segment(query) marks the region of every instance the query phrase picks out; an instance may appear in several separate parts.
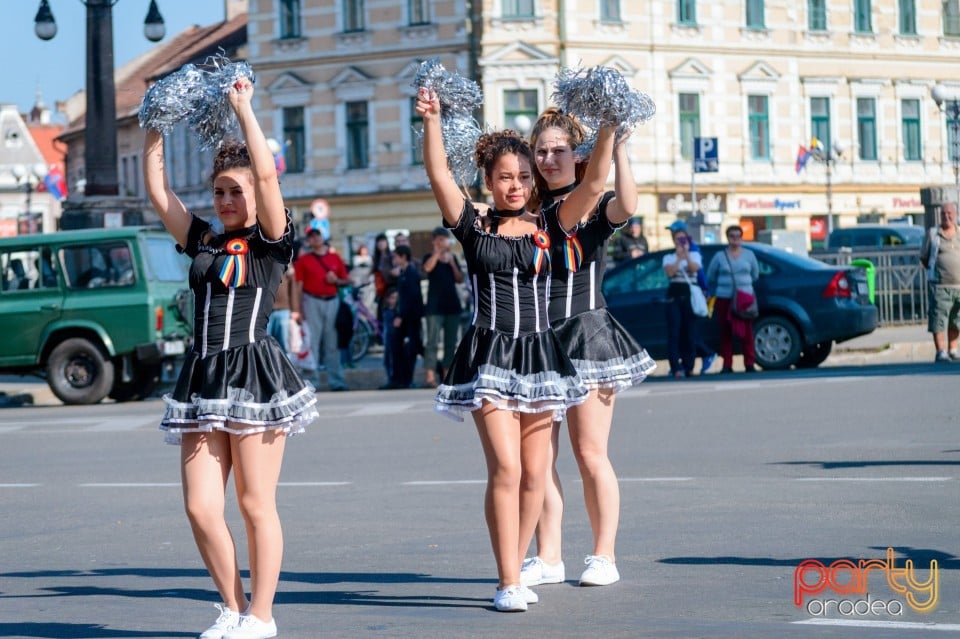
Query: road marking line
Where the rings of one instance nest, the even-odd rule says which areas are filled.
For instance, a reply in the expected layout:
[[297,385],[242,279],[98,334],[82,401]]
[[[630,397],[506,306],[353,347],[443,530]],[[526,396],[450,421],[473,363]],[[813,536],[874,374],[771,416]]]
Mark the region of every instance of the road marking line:
[[148,425],[157,426],[160,420],[152,418],[148,420],[135,421],[135,419],[123,418],[111,418],[100,421],[95,425],[85,429],[86,432],[114,432],[136,430]]
[[386,403],[367,406],[351,411],[348,416],[366,416],[395,415],[404,412],[417,405],[411,401],[405,403]]
[[0,483],[0,488],[24,488],[37,487],[43,485],[38,483]]
[[4,426],[0,427],[0,434],[5,433],[22,430],[25,428],[25,424],[20,426]]
[[329,482],[280,482],[278,486],[287,487],[330,487],[351,485],[353,482],[341,481],[339,482],[331,481]]
[[636,477],[634,478],[628,477],[626,478],[617,478],[621,482],[681,482],[694,481],[695,478],[691,477]]
[[820,482],[829,482],[833,481],[838,482],[945,482],[952,481],[954,477],[824,477],[822,478],[811,477],[807,478],[795,478],[795,481]]
[[486,484],[488,480],[440,480],[438,481],[413,481],[403,482],[402,485],[409,486],[424,486],[447,485],[457,485],[480,484]]
[[791,622],[792,624],[803,625],[817,625],[874,628],[885,628],[919,630],[952,631],[956,631],[960,630],[960,624],[946,624],[911,622],[861,620],[853,619],[849,620],[843,619],[825,619],[815,618],[804,620]]
[[114,483],[85,483],[79,484],[80,487],[101,488],[130,488],[153,487],[181,487],[181,482],[144,482],[136,483],[130,482],[128,483],[120,482]]

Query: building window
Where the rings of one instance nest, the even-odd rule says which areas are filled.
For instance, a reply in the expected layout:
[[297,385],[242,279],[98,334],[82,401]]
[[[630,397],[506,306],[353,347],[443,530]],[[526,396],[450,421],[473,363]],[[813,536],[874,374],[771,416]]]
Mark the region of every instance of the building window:
[[423,119],[416,111],[417,98],[410,98],[410,124],[414,141],[412,145],[411,164],[416,165],[420,165],[424,164],[422,139],[423,129]]
[[957,131],[960,126],[960,118],[956,119],[950,116],[954,113],[960,113],[960,105],[953,101],[949,101],[944,104],[943,110],[946,118],[947,132],[947,148],[950,150],[949,155],[951,162],[956,162],[960,159],[957,155],[960,150],[956,145],[960,142],[957,138]]
[[700,136],[699,94],[692,94],[682,93],[678,95],[679,105],[679,114],[681,157],[684,159],[691,160],[693,155],[693,139]]
[[409,25],[419,25],[428,24],[430,21],[430,17],[428,4],[428,0],[409,0]]
[[537,90],[506,90],[504,94],[504,127],[516,129],[524,136],[529,135],[532,124],[537,120],[538,112]]
[[916,24],[916,9],[915,0],[899,0],[899,31],[901,35],[917,35]]
[[280,38],[297,38],[301,37],[301,0],[280,0]]
[[365,29],[364,10],[364,0],[343,0],[344,32],[350,32],[361,31]]
[[600,5],[600,20],[603,22],[620,22],[622,19],[619,0],[601,0]]
[[859,148],[859,159],[867,161],[877,161],[877,155],[876,98],[857,98],[857,125]]
[[305,168],[305,120],[303,107],[285,107],[282,114],[284,142],[282,146],[287,173],[302,173]]
[[855,0],[855,13],[854,28],[856,33],[872,33],[871,6],[871,0]]
[[682,25],[696,25],[696,0],[677,0],[677,22]]
[[826,4],[825,0],[808,0],[808,31],[827,31],[827,23]]
[[949,36],[960,37],[960,0],[943,0],[943,32],[945,36]]
[[902,119],[903,139],[904,159],[908,161],[918,161],[922,160],[922,150],[920,134],[920,99],[904,99],[902,102]]
[[502,17],[505,19],[525,19],[534,17],[534,0],[503,0]]
[[746,27],[752,29],[761,29],[765,28],[764,15],[764,0],[746,0]]
[[823,97],[815,97],[810,100],[811,114],[811,135],[821,143],[824,152],[832,148],[830,117],[830,99]]
[[347,168],[352,169],[358,169],[367,168],[369,164],[368,154],[369,138],[368,106],[366,101],[346,102],[347,152]]
[[751,157],[755,160],[768,160],[770,156],[769,149],[769,126],[768,97],[763,95],[748,96],[748,112],[750,136]]

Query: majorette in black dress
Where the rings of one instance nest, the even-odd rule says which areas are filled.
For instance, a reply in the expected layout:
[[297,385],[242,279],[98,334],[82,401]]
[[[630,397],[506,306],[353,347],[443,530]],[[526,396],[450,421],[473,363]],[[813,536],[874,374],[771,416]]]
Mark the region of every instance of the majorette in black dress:
[[437,390],[435,408],[461,421],[467,412],[479,409],[484,399],[501,409],[531,413],[563,410],[585,400],[588,391],[549,325],[547,310],[549,290],[549,239],[545,232],[515,237],[502,236],[496,233],[497,219],[492,209],[490,231],[483,230],[477,209],[467,200],[458,223],[452,229],[454,236],[462,243],[473,290],[474,312],[471,325],[462,339],[446,377]]
[[210,237],[210,224],[194,216],[185,247],[177,248],[193,259],[188,280],[195,299],[194,346],[187,354],[174,392],[163,397],[168,408],[159,428],[165,431],[167,443],[179,443],[181,433],[221,431],[239,435],[278,430],[291,434],[303,432],[305,425],[318,417],[315,388],[304,382],[275,339],[267,334],[266,328],[280,280],[292,256],[293,228],[289,218],[284,236],[275,242],[264,238],[258,225]]
[[563,200],[556,200],[544,207],[542,213],[553,249],[549,318],[553,329],[586,385],[590,388],[609,389],[616,392],[640,383],[657,366],[647,353],[612,316],[607,309],[601,286],[606,262],[607,244],[614,231],[619,227],[611,224],[606,213],[607,204],[616,195],[612,191],[604,194],[594,214],[568,233],[562,229],[558,215]]

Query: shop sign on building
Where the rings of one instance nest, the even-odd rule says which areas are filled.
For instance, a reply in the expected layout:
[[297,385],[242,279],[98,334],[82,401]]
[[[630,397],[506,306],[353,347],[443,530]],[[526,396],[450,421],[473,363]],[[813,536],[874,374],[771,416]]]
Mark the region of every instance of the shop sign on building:
[[[659,197],[659,210],[681,217],[688,215],[692,212],[692,201],[689,193],[661,193]],[[697,211],[705,214],[726,212],[726,195],[722,193],[718,194],[709,192],[703,193],[697,192]]]

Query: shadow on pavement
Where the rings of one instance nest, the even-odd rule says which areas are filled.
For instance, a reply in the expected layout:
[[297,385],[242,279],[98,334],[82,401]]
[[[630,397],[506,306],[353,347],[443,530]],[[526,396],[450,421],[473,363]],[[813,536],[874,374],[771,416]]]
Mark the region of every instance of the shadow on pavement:
[[[726,565],[788,567],[795,568],[803,561],[814,559],[828,565],[839,560],[859,559],[859,557],[807,557],[782,559],[769,557],[714,556],[712,557],[668,557],[657,560],[658,563],[678,565]],[[897,554],[897,564],[902,565],[904,561],[911,560],[917,570],[928,570],[931,560],[937,560],[939,570],[960,570],[960,558],[955,555],[934,549],[920,549],[907,546],[871,546],[870,548],[878,551],[878,558],[884,554],[888,547],[892,547]]]
[[24,622],[22,623],[0,623],[0,636],[7,637],[13,637],[63,639],[102,639],[148,637],[194,637],[197,633],[172,632],[168,630],[149,631],[117,629],[98,624]]
[[682,384],[713,383],[724,381],[746,381],[753,382],[769,379],[773,380],[794,379],[829,378],[901,375],[928,375],[932,376],[949,375],[960,375],[960,363],[943,364],[943,363],[925,362],[921,363],[894,363],[838,366],[823,366],[811,369],[763,370],[753,373],[746,373],[739,371],[732,373],[710,373],[687,378],[676,379],[663,376],[648,377],[642,384],[655,383]]

